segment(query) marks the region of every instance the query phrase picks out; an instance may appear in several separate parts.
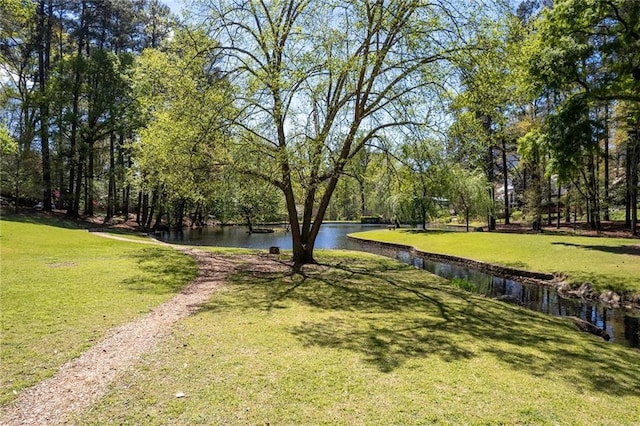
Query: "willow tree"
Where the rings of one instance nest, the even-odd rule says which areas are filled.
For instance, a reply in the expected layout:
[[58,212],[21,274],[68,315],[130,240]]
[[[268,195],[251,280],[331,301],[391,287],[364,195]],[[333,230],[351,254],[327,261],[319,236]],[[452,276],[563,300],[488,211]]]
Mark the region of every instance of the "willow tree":
[[440,87],[442,82],[438,76],[452,53],[458,49],[461,41],[471,30],[466,27],[468,6],[456,8],[455,2],[410,0],[330,0],[233,1],[216,0],[206,2],[211,37],[219,41],[227,60],[223,70],[237,87],[236,100],[240,114],[232,123],[236,138],[234,163],[246,173],[266,180],[282,191],[291,227],[294,264],[312,263],[315,240],[337,184],[348,163],[365,148],[380,138],[392,138],[409,127],[424,125],[426,92]]

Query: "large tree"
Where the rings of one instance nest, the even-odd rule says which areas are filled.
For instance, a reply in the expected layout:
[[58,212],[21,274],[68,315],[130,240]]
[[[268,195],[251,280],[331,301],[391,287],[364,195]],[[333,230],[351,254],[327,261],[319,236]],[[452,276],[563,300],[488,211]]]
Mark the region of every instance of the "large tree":
[[381,138],[391,138],[410,127],[424,124],[426,92],[440,87],[447,61],[472,29],[466,26],[471,17],[461,15],[474,8],[456,8],[455,2],[408,0],[346,0],[324,1],[301,0],[265,1],[218,1],[207,2],[211,36],[218,40],[227,60],[224,70],[237,88],[237,105],[241,113],[232,124],[238,141],[234,162],[247,173],[270,182],[283,192],[291,228],[294,264],[312,263],[315,240],[337,184],[348,163],[368,145]]

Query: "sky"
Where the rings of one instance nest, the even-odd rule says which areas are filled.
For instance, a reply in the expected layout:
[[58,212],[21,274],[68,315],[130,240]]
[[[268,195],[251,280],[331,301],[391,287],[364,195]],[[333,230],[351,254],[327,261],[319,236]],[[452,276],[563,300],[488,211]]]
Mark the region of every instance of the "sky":
[[179,15],[180,15],[180,11],[182,10],[184,4],[184,0],[161,0],[162,2],[168,6],[174,14]]

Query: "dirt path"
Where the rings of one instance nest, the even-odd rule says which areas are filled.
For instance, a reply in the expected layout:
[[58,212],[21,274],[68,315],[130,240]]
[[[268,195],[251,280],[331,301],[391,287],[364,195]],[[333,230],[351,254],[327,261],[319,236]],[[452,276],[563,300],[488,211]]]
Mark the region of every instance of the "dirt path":
[[6,407],[0,419],[0,425],[45,425],[66,423],[71,415],[80,411],[99,399],[107,392],[109,385],[139,360],[141,356],[156,346],[159,341],[170,334],[175,323],[196,311],[201,304],[205,303],[230,272],[240,268],[250,268],[263,269],[269,263],[276,263],[268,258],[260,256],[216,256],[198,249],[177,248],[197,259],[199,266],[199,276],[178,294],[139,319],[111,330],[102,341],[78,357],[61,366],[56,375],[22,392],[12,404]]

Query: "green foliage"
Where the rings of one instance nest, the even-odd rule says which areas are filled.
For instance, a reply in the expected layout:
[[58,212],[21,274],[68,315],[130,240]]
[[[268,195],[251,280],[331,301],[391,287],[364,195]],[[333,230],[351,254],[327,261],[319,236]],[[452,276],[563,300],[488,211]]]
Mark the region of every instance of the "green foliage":
[[471,292],[475,292],[477,288],[477,285],[470,281],[462,278],[452,278],[451,281],[452,285],[466,291]]
[[640,58],[634,36],[640,28],[640,3],[632,0],[617,0],[606,2],[595,0],[562,0],[554,2],[554,7],[545,10],[526,42],[524,49],[526,61],[527,78],[537,86],[536,95],[553,96],[556,106],[546,120],[545,132],[552,157],[551,168],[564,180],[584,168],[584,156],[586,151],[594,152],[600,131],[592,118],[592,112],[597,102],[632,99],[637,103],[640,84]]
[[138,57],[135,81],[137,98],[145,115],[146,126],[140,131],[140,138],[132,146],[138,166],[129,177],[148,190],[161,189],[167,203],[188,201],[192,205],[209,203],[216,199],[215,194],[226,181],[220,177],[224,167],[228,165],[223,143],[229,136],[224,124],[232,112],[229,85],[215,71],[215,58],[208,53],[216,44],[201,32],[179,31],[163,50],[147,49]]
[[449,179],[447,188],[450,202],[458,212],[464,215],[465,221],[468,223],[471,218],[480,216],[481,217],[487,215],[492,212],[494,207],[490,195],[490,185],[483,173],[476,171],[470,171],[456,164],[453,164],[448,166]]
[[[0,0],[0,37],[10,37],[15,35],[18,29],[26,27],[34,19],[36,8],[36,3],[28,0]],[[4,55],[6,52],[2,51],[0,55]]]
[[438,215],[441,201],[446,203],[449,168],[441,154],[442,148],[438,142],[433,140],[409,140],[402,144],[400,157],[401,165],[397,173],[398,184],[395,195],[400,201],[399,211],[405,214],[397,214],[400,220],[420,223],[424,226],[429,218]]
[[4,156],[12,154],[17,154],[18,150],[18,145],[14,138],[11,137],[8,130],[4,124],[0,123],[0,155]]

